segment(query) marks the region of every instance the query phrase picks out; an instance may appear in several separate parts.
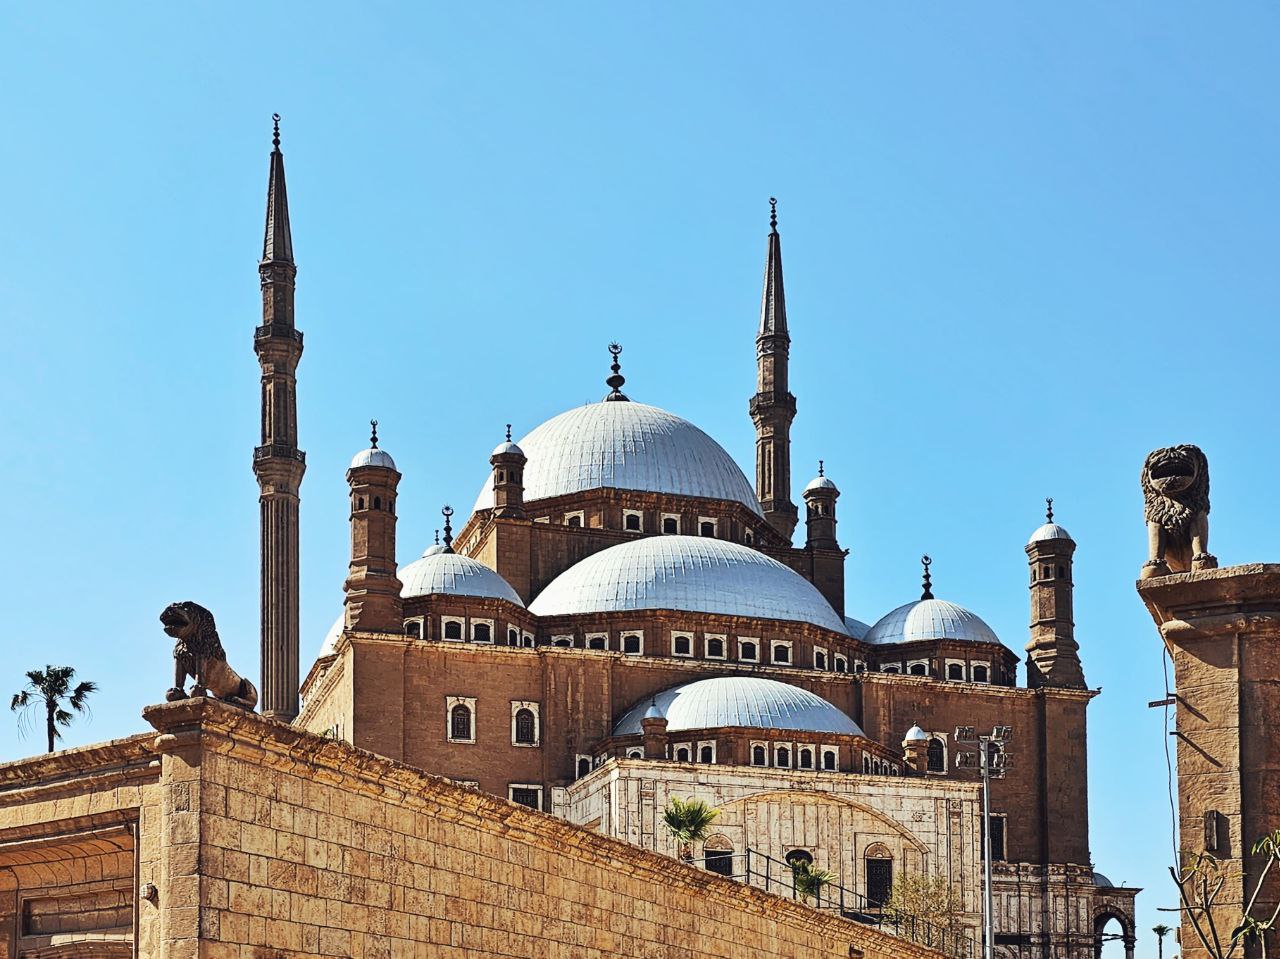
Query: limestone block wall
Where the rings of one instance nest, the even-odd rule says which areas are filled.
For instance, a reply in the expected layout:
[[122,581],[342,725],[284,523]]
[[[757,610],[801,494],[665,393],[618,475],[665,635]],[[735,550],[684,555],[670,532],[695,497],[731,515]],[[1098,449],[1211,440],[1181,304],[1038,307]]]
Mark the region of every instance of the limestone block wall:
[[[175,808],[179,794],[187,804],[180,824],[174,817],[168,834],[194,826],[199,856],[170,866],[158,897],[165,939],[165,957],[415,956],[644,957],[936,957],[927,949],[608,838],[336,742],[206,700],[190,700],[150,708],[145,715],[160,731],[162,805]],[[196,889],[196,907],[166,903],[167,899]]]

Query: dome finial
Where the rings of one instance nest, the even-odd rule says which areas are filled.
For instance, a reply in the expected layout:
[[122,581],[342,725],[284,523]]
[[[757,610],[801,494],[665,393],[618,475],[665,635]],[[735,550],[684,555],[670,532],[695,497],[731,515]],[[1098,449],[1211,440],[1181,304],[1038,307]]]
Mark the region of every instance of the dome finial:
[[434,544],[439,546],[440,542],[440,530],[436,529],[434,532]]
[[370,420],[371,430],[371,449],[378,449],[378,441],[377,430],[378,422],[375,418]]
[[452,506],[445,504],[441,511],[444,518],[444,542],[445,552],[453,553],[452,544],[453,538],[452,533],[451,518],[454,513]]
[[621,367],[619,362],[619,358],[623,348],[618,342],[611,342],[608,347],[613,360],[611,366],[612,375],[606,379],[606,383],[613,391],[605,397],[605,401],[625,401],[629,398],[621,392],[621,386],[625,384],[625,379],[620,372]]
[[771,233],[777,233],[777,214],[776,209],[778,201],[775,197],[770,197],[769,201],[771,209],[770,221]]
[[819,458],[818,465],[818,473],[819,477],[823,477],[825,475],[824,470],[824,460]]
[[506,423],[505,436],[506,442],[511,442],[512,438],[512,424]]
[[923,580],[922,584],[923,588],[921,599],[926,600],[934,599],[931,589],[931,576],[929,570],[933,560],[926,554],[921,557],[923,572]]
[[1053,522],[1053,497],[1047,497],[1045,501],[1046,503],[1046,517],[1048,524]]
[[273,147],[276,152],[279,152],[280,144],[280,125],[281,115],[278,113],[273,113]]

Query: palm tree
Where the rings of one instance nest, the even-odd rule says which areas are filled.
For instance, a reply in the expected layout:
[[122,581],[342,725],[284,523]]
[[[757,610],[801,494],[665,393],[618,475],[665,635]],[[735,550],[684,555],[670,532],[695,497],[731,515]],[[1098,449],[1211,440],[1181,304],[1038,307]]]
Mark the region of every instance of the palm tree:
[[664,812],[663,823],[678,845],[680,858],[689,862],[693,857],[693,844],[705,841],[710,833],[710,826],[719,814],[719,810],[713,808],[701,799],[682,800],[673,796]]
[[42,704],[45,712],[48,752],[54,751],[56,741],[62,737],[58,726],[69,727],[74,717],[63,705],[64,701],[76,714],[88,711],[87,697],[98,689],[96,682],[82,681],[72,689],[71,683],[75,676],[75,668],[68,666],[53,667],[47,664],[44,670],[32,670],[25,673],[28,681],[25,687],[11,698],[11,710],[19,713],[19,725],[23,728],[27,708]]
[[818,898],[825,887],[835,882],[837,876],[829,871],[814,867],[811,863],[803,860],[796,860],[792,865],[795,894],[797,898]]
[[1163,955],[1163,938],[1173,930],[1170,926],[1163,924],[1159,924],[1151,929],[1158,936],[1158,959],[1162,959]]

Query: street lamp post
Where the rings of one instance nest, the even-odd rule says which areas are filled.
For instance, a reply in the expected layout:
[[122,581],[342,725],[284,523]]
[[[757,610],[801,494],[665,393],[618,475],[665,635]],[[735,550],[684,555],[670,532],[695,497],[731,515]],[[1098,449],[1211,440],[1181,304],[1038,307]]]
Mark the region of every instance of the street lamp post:
[[983,897],[983,959],[994,959],[994,917],[992,883],[992,858],[990,792],[990,779],[1002,777],[1009,760],[1003,744],[1011,740],[1013,731],[1011,726],[995,726],[990,735],[979,735],[973,726],[957,726],[954,735],[956,743],[978,747],[974,751],[957,753],[957,768],[978,769],[982,785],[983,848],[982,852],[984,880]]

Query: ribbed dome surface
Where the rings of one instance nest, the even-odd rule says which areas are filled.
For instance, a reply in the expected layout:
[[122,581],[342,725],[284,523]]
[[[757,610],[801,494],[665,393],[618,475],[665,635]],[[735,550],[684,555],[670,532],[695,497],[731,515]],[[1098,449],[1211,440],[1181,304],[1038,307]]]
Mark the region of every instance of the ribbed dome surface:
[[844,621],[848,634],[855,639],[864,639],[871,628],[870,625],[854,618],[845,615]]
[[632,610],[664,609],[711,613],[810,623],[845,635],[845,625],[819,591],[795,571],[749,547],[710,538],[682,536],[653,536],[614,546],[586,558],[553,580],[529,605],[530,611],[541,616]]
[[[865,735],[853,720],[831,703],[809,691],[777,681],[755,677],[719,677],[697,681],[668,689],[656,695],[657,708],[667,720],[667,731],[719,728],[732,726],[856,735]],[[629,710],[615,726],[614,736],[636,735],[642,732],[641,719],[651,707],[653,701],[646,699]]]
[[992,643],[999,643],[999,639],[991,628],[973,612],[947,601],[936,599],[925,599],[903,605],[882,617],[864,637],[864,641],[873,644],[883,644],[946,639]]
[[[739,466],[716,441],[688,421],[655,407],[633,402],[599,402],[572,409],[550,419],[521,439],[518,444],[528,461],[523,473],[525,502],[571,493],[602,488],[660,492],[739,502],[761,515],[754,490]],[[491,475],[476,500],[475,510],[494,506]]]
[[1033,532],[1028,541],[1028,545],[1037,542],[1049,540],[1072,540],[1072,538],[1066,529],[1059,525],[1054,523],[1046,523]]
[[422,557],[399,570],[398,575],[403,586],[401,596],[406,598],[438,594],[445,594],[502,599],[522,607],[523,603],[513,587],[496,572],[478,561],[456,553],[437,551],[432,546]]

